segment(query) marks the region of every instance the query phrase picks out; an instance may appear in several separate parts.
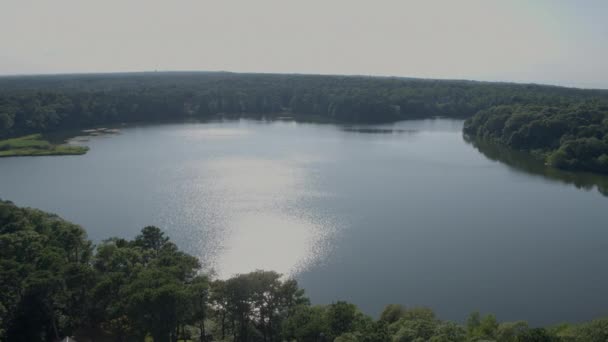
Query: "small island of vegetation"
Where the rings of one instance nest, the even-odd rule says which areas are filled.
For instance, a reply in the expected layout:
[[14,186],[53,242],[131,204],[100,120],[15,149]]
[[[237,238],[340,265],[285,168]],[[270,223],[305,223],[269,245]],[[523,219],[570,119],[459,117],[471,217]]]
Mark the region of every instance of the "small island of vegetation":
[[51,143],[40,134],[33,134],[16,138],[0,140],[0,157],[27,156],[38,156],[61,155],[80,155],[84,154],[88,151],[88,147],[84,146],[78,146],[63,144],[56,145]]
[[428,308],[417,307],[407,308],[399,304],[388,305],[377,319],[368,316],[351,303],[339,301],[325,305],[312,305],[296,281],[271,271],[257,271],[219,280],[203,271],[199,260],[179,250],[158,227],[146,227],[132,240],[111,238],[94,247],[81,227],[39,210],[18,207],[8,201],[0,201],[0,341],[54,341],[70,335],[78,341],[216,341],[249,342],[299,341],[374,342],[397,341],[468,342],[473,341],[524,342],[604,342],[608,340],[608,319],[598,319],[587,323],[563,324],[547,327],[533,327],[523,321],[499,322],[495,316],[472,313],[464,324],[441,320]]

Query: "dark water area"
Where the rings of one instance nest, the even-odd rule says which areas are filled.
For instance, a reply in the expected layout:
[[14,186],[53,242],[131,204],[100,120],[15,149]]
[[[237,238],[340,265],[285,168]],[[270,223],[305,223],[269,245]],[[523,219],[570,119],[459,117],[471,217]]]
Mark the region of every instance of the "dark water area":
[[120,133],[89,137],[73,142],[91,147],[84,156],[0,158],[0,198],[52,212],[85,227],[95,243],[112,236],[133,237],[145,225],[158,225],[182,248],[199,258],[220,277],[260,269],[272,269],[297,278],[315,304],[347,299],[374,316],[388,303],[432,307],[440,318],[463,321],[472,310],[496,314],[499,320],[527,320],[534,324],[549,324],[564,321],[580,321],[608,315],[608,274],[603,272],[608,255],[608,177],[559,171],[545,166],[529,156],[484,143],[466,141],[461,134],[462,120],[437,119],[408,121],[385,125],[361,126],[249,120],[122,127]]

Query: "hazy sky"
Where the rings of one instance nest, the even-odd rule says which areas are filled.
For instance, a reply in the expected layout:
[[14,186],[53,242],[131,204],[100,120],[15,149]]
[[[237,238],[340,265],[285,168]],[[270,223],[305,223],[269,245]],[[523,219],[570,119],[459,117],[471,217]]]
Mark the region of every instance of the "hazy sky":
[[157,70],[219,70],[260,72],[389,75],[418,77],[516,81],[608,88],[608,0],[504,0],[419,0],[366,0],[245,0],[241,1],[171,0],[0,0],[0,74],[134,71]]

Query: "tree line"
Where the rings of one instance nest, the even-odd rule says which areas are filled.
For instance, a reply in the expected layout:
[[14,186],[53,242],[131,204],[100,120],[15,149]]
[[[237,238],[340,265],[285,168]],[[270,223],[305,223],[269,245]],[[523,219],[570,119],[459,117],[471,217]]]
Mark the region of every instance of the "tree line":
[[433,117],[468,118],[464,130],[470,137],[488,140],[516,149],[528,151],[556,168],[608,173],[608,120],[608,90],[587,90],[543,85],[382,77],[272,74],[239,74],[223,72],[168,72],[164,73],[139,73],[0,77],[0,139],[30,134],[74,129],[109,124],[231,117],[272,117],[288,115],[336,122],[373,123]]
[[439,116],[455,118],[467,118],[481,110],[503,105],[529,105],[562,107],[574,102],[589,101],[608,103],[608,91],[577,89],[529,84],[496,83],[452,80],[434,80],[388,77],[342,76],[273,74],[238,74],[222,72],[177,72],[173,73],[141,73],[0,77],[0,138],[107,124],[143,121],[180,120],[191,118],[203,119],[220,116],[249,116],[304,115],[332,121],[370,123]]
[[496,106],[479,112],[465,122],[464,132],[479,139],[494,141],[514,149],[528,151],[549,165],[559,168],[570,170],[584,170],[599,173],[608,173],[608,105],[596,102],[577,102],[568,105],[560,106],[514,105]]
[[8,201],[0,201],[0,341],[52,341],[67,336],[75,336],[78,341],[265,341],[367,341],[503,341],[507,342],[540,341],[608,341],[608,318],[580,324],[565,324],[545,328],[531,327],[525,322],[500,322],[492,315],[471,314],[465,324],[439,320],[429,308],[406,308],[400,305],[388,305],[377,320],[360,311],[354,304],[339,301],[326,305],[312,305],[295,280],[286,278],[272,271],[257,271],[223,280],[215,279],[201,270],[197,259],[179,250],[158,227],[146,227],[132,240],[111,238],[94,247],[83,229],[54,215],[38,210],[18,207]]

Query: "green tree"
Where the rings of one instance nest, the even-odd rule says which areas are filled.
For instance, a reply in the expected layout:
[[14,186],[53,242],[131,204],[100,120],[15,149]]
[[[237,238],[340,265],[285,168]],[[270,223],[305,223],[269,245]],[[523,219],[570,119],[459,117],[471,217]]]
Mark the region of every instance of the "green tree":
[[406,310],[402,305],[394,304],[390,304],[385,307],[380,316],[380,320],[384,321],[390,324],[395,322],[397,321],[404,316]]
[[351,332],[353,330],[357,313],[357,308],[352,304],[343,301],[339,301],[328,306],[326,317],[328,323],[330,336],[335,337],[339,336],[345,333]]
[[187,298],[191,309],[189,322],[198,326],[200,333],[199,340],[202,342],[206,341],[207,337],[207,331],[205,326],[205,322],[208,318],[209,305],[210,301],[210,284],[208,276],[197,276],[192,280],[187,289]]
[[289,340],[294,339],[298,341],[307,342],[312,342],[319,341],[321,336],[328,335],[329,329],[328,323],[326,319],[326,308],[319,306],[312,306],[301,304],[292,308],[288,317],[283,321],[282,328],[283,337]]
[[608,319],[598,319],[591,322],[583,324],[577,329],[576,334],[576,341],[598,342],[603,341],[608,341]]

